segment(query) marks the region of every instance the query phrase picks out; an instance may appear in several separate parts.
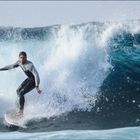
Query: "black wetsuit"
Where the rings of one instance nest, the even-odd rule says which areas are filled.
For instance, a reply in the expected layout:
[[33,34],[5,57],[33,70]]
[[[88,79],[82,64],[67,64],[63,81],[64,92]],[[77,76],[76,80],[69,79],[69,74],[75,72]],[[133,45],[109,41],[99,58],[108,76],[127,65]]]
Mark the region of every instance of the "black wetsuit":
[[23,110],[24,108],[24,104],[25,100],[24,95],[36,87],[38,87],[40,82],[40,80],[39,75],[32,62],[31,62],[27,60],[25,63],[26,64],[22,64],[18,61],[15,63],[11,65],[9,65],[0,69],[0,71],[9,70],[17,67],[20,66],[27,76],[28,78],[24,80],[20,86],[19,86],[17,90],[17,94],[19,97],[19,101],[20,109]]

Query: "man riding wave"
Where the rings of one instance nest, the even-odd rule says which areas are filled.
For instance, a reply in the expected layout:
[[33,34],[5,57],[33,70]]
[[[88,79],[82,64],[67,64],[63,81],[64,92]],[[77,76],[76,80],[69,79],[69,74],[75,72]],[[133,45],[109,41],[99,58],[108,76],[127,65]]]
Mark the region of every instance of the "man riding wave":
[[23,51],[19,53],[19,60],[15,63],[11,65],[6,66],[2,68],[0,68],[0,71],[3,71],[12,69],[20,66],[24,72],[27,76],[28,78],[23,81],[16,91],[19,98],[19,109],[17,113],[18,114],[23,114],[25,99],[24,95],[29,92],[35,88],[36,88],[37,93],[41,94],[41,90],[39,88],[40,80],[39,75],[37,71],[32,62],[27,60],[27,56],[26,52]]

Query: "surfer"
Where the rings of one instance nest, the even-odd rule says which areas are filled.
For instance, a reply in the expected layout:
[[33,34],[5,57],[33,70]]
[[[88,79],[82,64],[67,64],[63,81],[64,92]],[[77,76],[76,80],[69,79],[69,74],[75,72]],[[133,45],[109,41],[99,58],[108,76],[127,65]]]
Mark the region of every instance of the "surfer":
[[36,88],[37,93],[41,94],[41,91],[39,87],[40,81],[39,75],[37,71],[32,62],[27,60],[27,56],[26,52],[23,51],[19,53],[19,60],[15,63],[11,65],[6,66],[2,68],[0,68],[0,71],[3,71],[12,69],[17,67],[20,66],[27,76],[28,78],[23,81],[21,85],[20,85],[16,91],[19,98],[19,108],[17,112],[18,115],[23,114],[25,99],[24,95],[29,92],[35,88]]

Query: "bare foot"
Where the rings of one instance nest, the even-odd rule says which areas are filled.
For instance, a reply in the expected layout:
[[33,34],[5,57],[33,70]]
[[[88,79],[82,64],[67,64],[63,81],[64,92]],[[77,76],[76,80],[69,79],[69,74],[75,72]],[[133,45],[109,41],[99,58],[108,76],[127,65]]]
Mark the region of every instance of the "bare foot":
[[21,110],[19,109],[16,113],[16,115],[23,115],[23,110]]

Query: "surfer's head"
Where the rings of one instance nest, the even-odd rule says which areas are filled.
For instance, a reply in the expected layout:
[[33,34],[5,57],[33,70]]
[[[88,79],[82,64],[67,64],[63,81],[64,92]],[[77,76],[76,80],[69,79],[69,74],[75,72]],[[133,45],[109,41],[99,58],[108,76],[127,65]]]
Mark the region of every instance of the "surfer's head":
[[25,63],[27,59],[27,55],[26,52],[23,51],[19,53],[19,60],[23,65]]

